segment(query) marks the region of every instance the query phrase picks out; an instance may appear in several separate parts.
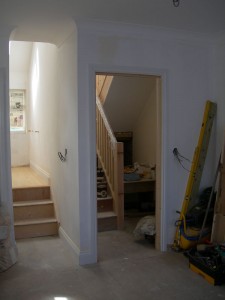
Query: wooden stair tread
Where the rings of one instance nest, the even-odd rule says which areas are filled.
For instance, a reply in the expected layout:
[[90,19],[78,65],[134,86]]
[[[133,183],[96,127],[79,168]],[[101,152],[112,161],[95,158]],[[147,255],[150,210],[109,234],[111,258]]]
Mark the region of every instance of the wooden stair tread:
[[19,187],[13,187],[12,190],[16,190],[27,189],[37,189],[46,188],[50,188],[50,186],[48,185],[32,186],[24,186],[26,185]]
[[55,218],[43,218],[41,219],[26,220],[18,221],[14,222],[15,227],[16,226],[31,225],[37,224],[52,223],[56,223],[57,221],[57,219]]
[[114,199],[110,196],[106,196],[108,197],[101,197],[103,198],[99,197],[98,196],[97,201],[101,201],[100,200],[104,201],[105,199],[105,201]]
[[105,218],[116,217],[117,215],[112,211],[109,211],[105,212],[98,212],[97,215],[98,219]]
[[31,206],[42,205],[54,204],[53,203],[53,201],[51,200],[45,199],[47,200],[38,200],[22,201],[17,201],[13,203],[13,207]]
[[53,200],[51,198],[51,188],[49,183],[49,179],[44,179],[28,167],[24,167],[20,168],[12,168],[12,188],[13,200],[14,222],[15,238],[18,239],[31,238],[43,236],[57,235],[59,224],[55,215],[54,204]]

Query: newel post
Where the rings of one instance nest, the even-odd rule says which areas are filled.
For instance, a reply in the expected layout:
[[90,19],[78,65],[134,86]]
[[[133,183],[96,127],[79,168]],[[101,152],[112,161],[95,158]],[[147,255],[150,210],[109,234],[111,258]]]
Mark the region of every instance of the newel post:
[[117,202],[116,200],[117,221],[118,229],[121,230],[123,229],[124,225],[124,180],[123,176],[124,172],[124,168],[123,149],[123,143],[117,143],[117,153],[116,158],[117,156],[116,163],[116,175],[115,173],[116,179],[116,186],[117,186],[116,190],[116,194]]

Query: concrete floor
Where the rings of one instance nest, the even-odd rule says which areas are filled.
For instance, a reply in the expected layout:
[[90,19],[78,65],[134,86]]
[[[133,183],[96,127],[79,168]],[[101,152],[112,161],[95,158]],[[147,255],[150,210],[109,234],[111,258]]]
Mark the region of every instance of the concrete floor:
[[102,300],[163,300],[181,300],[206,300],[225,299],[225,286],[212,286],[188,268],[188,261],[182,254],[173,252],[161,253],[155,250],[153,245],[147,240],[135,242],[131,234],[124,231],[101,232],[98,238],[99,260],[97,264],[83,267],[79,266],[74,266],[70,254],[60,238],[54,237],[38,238],[18,241],[19,259],[18,263],[4,273],[0,273],[0,300]]

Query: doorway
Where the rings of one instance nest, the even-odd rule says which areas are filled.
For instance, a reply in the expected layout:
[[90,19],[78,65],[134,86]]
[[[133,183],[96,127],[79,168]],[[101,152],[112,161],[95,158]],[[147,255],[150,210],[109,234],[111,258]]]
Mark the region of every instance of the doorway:
[[[50,154],[53,147],[49,141],[51,137],[51,129],[56,127],[56,118],[55,114],[57,103],[51,104],[54,100],[55,87],[53,75],[56,67],[56,56],[57,50],[56,46],[44,43],[22,42],[10,42],[9,78],[10,94],[10,126],[11,148],[11,162],[13,197],[14,225],[16,239],[53,235],[58,235],[58,226],[55,209],[50,186],[50,168],[52,159]],[[48,65],[45,64],[47,59]]]
[[[99,97],[112,130],[119,141],[123,141],[125,150],[124,155],[124,169],[129,168],[135,170],[138,165],[148,171],[145,175],[154,182],[154,188],[150,190],[143,188],[139,191],[134,189],[134,193],[127,194],[127,189],[125,186],[124,203],[124,213],[125,225],[129,227],[128,231],[132,232],[138,220],[147,215],[154,215],[156,232],[155,239],[155,248],[160,250],[161,238],[161,149],[161,140],[162,136],[161,127],[162,120],[161,109],[162,101],[161,96],[162,92],[161,77],[153,75],[106,73],[96,73],[97,76],[107,76],[111,77],[110,84],[106,82],[106,87],[99,90],[99,82],[96,83],[96,91]],[[127,225],[126,221],[128,220],[129,210],[133,212],[133,225]],[[139,172],[140,176],[144,175]]]

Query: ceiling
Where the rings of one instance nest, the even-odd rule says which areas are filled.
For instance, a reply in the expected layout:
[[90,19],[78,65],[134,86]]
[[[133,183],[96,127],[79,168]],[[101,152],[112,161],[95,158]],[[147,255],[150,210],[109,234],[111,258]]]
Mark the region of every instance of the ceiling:
[[72,19],[93,19],[105,21],[111,21],[152,26],[197,32],[212,35],[217,35],[225,32],[225,0],[180,0],[180,7],[173,7],[173,0],[115,0],[111,1],[107,0],[19,0],[1,0],[0,19],[0,24],[15,27],[17,28],[11,39],[20,40],[38,41],[59,43],[63,38],[73,27]]

